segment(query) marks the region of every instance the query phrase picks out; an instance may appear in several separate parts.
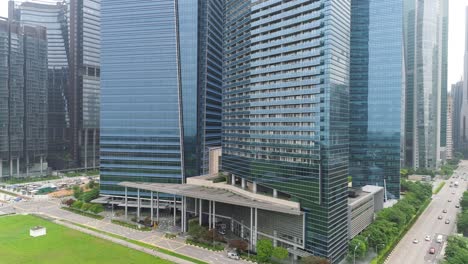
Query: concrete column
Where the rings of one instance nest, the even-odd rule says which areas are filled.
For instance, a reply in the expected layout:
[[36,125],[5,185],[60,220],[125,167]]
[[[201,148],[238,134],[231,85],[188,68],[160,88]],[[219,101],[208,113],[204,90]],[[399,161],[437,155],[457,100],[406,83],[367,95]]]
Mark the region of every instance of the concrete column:
[[250,238],[249,240],[250,250],[254,249],[253,248],[253,209],[251,206],[250,211]]
[[242,219],[241,222],[241,235],[240,235],[243,240],[244,237],[244,224]]
[[150,200],[151,198],[150,203],[150,208],[151,220],[152,225],[154,220],[153,217],[153,206],[154,208],[153,203],[153,191],[151,191]]
[[182,199],[183,203],[182,204],[182,210],[183,214],[182,219],[182,228],[183,226],[182,231],[183,233],[187,232],[186,221],[186,210],[187,204],[185,195]]
[[137,223],[140,219],[140,189],[137,189]]
[[173,199],[174,207],[173,206],[174,213],[173,220],[174,222],[174,226],[176,226],[176,198],[175,194]]
[[156,204],[157,209],[156,210],[156,220],[158,223],[159,225],[159,192],[156,193],[157,197]]
[[233,174],[231,174],[231,185],[235,185],[235,175]]
[[274,236],[273,241],[273,246],[276,247],[277,247],[277,231],[275,230],[273,230],[273,238]]
[[277,195],[277,190],[275,189],[273,189],[273,197],[276,198],[277,198],[278,194]]
[[87,157],[88,151],[87,153],[88,145],[88,129],[85,129],[84,132],[84,166],[86,170],[88,168],[87,161]]
[[13,177],[13,158],[11,158],[10,161],[10,175],[8,176]]
[[256,207],[255,210],[255,220],[254,225],[253,242],[253,243],[256,248],[257,238],[257,234],[258,218],[258,211]]
[[0,159],[0,178],[4,177],[3,176],[3,161],[4,160]]
[[257,185],[255,181],[253,181],[252,184],[253,193],[257,193]]
[[43,176],[43,156],[40,156],[40,176]]
[[215,215],[216,211],[216,203],[217,202],[213,201],[213,216],[212,225],[214,230],[216,226],[216,213]]
[[246,187],[246,182],[244,178],[242,178],[241,181],[241,185],[242,189],[245,189]]
[[96,166],[96,129],[93,129],[93,168],[97,167]]
[[212,221],[211,213],[212,209],[211,204],[211,200],[208,200],[209,206],[208,218],[209,222],[208,221],[209,225],[209,229],[211,229]]
[[20,159],[18,156],[17,161],[17,175],[19,178],[20,172]]
[[127,188],[125,185],[125,219],[128,220],[127,215],[128,217],[128,195]]
[[198,207],[199,211],[199,224],[201,227],[202,223],[202,215],[203,213],[202,208],[202,204],[203,200],[201,199],[199,199],[199,209]]
[[197,211],[198,206],[198,202],[197,198],[193,198],[194,200],[194,213],[196,217],[198,214],[198,209]]
[[234,221],[232,217],[231,220],[231,232],[234,232]]

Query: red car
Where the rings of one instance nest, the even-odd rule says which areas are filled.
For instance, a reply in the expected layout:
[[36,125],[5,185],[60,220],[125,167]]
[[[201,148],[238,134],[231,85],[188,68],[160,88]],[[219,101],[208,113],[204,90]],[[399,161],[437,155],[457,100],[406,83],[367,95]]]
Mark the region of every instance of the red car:
[[435,248],[433,247],[432,246],[429,250],[430,255],[431,254],[435,254]]

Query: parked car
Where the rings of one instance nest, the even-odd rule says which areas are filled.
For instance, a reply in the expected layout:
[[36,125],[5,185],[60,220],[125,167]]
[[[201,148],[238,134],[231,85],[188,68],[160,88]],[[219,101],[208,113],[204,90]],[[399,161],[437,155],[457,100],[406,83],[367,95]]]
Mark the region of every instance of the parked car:
[[446,219],[445,222],[445,224],[450,224],[450,219]]
[[227,257],[231,259],[239,260],[240,259],[239,254],[235,251],[230,251],[227,253]]
[[435,248],[433,247],[432,246],[429,250],[430,255],[431,254],[435,254]]
[[425,238],[426,241],[431,241],[431,239],[430,235],[426,235]]

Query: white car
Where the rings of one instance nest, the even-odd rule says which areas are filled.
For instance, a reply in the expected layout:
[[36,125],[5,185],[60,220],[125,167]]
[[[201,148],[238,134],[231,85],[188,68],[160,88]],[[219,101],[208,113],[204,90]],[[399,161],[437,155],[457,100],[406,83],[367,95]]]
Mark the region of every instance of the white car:
[[420,242],[416,239],[414,239],[413,242],[414,244],[418,244]]
[[428,235],[425,236],[425,241],[431,241],[431,237]]

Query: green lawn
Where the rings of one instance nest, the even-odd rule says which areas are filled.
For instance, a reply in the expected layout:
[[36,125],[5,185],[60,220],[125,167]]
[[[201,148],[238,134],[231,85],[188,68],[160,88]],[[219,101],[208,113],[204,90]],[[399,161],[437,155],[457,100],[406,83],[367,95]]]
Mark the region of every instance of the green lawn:
[[[0,263],[31,264],[41,263],[54,264],[76,263],[85,264],[89,263],[110,264],[129,264],[133,263],[138,264],[144,263],[153,264],[169,264],[170,262],[111,242],[106,240],[97,238],[87,234],[61,226],[56,224],[33,216],[28,216],[8,216],[0,217]],[[29,236],[29,228],[38,225],[47,227],[47,235],[35,238]]]

